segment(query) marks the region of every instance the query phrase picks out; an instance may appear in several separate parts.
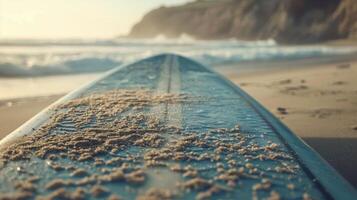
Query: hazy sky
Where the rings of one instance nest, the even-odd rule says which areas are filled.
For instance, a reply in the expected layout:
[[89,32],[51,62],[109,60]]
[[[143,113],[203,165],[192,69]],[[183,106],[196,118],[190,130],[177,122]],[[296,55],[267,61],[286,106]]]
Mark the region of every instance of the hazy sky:
[[0,38],[106,38],[128,33],[132,25],[140,20],[143,15],[150,10],[164,4],[166,5],[181,4],[191,0],[0,0]]

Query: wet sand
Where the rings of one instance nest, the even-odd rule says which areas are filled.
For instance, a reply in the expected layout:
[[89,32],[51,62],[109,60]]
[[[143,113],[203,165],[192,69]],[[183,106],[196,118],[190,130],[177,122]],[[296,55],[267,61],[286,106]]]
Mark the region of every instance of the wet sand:
[[1,139],[17,128],[39,112],[61,97],[61,95],[57,95],[53,96],[44,97],[26,98],[22,99],[4,100],[0,101],[0,139]]
[[[357,188],[357,175],[354,170],[357,165],[357,157],[354,156],[357,151],[357,61],[353,56],[347,58],[333,59],[329,58],[323,59],[308,59],[296,61],[289,61],[254,63],[243,63],[239,65],[220,67],[216,69],[241,87],[265,106],[285,123],[319,153],[348,180]],[[53,96],[7,101],[0,101],[0,137],[1,139],[61,96]],[[245,69],[241,68],[243,64]]]

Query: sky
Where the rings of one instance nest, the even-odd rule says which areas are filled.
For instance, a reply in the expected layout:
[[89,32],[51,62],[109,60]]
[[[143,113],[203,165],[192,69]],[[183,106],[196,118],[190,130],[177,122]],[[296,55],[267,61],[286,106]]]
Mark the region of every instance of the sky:
[[72,38],[95,39],[110,38],[121,35],[127,34],[132,26],[141,19],[143,15],[153,9],[165,4],[167,6],[181,4],[192,0],[0,0],[0,39],[9,38],[32,39],[55,39]]

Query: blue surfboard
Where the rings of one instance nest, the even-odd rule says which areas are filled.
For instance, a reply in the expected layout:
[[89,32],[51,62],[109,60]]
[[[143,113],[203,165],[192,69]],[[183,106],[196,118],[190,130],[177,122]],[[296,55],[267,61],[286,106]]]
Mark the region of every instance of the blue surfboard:
[[356,190],[345,180],[313,150],[263,107],[238,87],[208,68],[194,61],[177,55],[163,54],[114,69],[101,78],[67,95],[23,125],[0,142],[0,199],[248,199],[338,199],[345,200],[357,198]]

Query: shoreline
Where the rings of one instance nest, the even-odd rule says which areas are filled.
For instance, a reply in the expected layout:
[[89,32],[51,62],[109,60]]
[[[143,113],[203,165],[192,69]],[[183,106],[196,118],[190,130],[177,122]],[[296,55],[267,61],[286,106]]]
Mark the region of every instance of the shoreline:
[[318,68],[324,65],[335,65],[348,64],[346,63],[357,61],[357,52],[354,53],[338,55],[324,56],[320,57],[302,58],[289,59],[271,60],[249,61],[242,61],[238,63],[227,64],[223,64],[215,66],[210,66],[219,73],[222,73],[225,77],[229,78],[229,74],[226,72],[232,72],[237,76],[242,77],[255,76],[263,74],[268,74],[286,72],[292,70],[297,71],[304,70],[308,70],[312,68]]
[[42,96],[38,97],[20,98],[16,99],[0,100],[0,139],[4,138],[7,135],[19,127],[38,113],[63,96],[64,95],[53,95],[51,96]]
[[67,94],[65,92],[64,94],[50,95],[40,96],[24,97],[14,98],[4,99],[0,99],[0,109],[4,107],[10,107],[31,102],[45,101],[48,100],[61,98],[63,96]]

